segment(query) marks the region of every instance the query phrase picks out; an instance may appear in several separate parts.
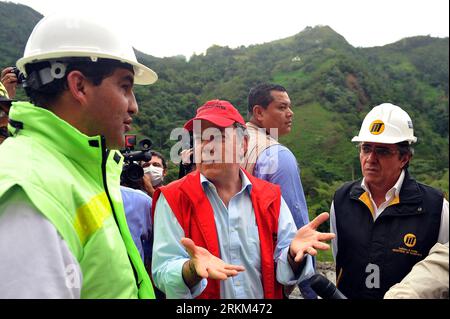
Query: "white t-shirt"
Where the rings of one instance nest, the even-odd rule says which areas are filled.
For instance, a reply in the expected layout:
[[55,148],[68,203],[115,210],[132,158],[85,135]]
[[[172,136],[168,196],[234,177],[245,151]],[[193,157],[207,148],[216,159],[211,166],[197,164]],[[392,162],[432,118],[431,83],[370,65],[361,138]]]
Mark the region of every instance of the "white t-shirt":
[[23,191],[15,188],[3,197],[0,206],[0,298],[52,298],[75,299],[80,298],[82,282],[82,273],[78,262],[69,249],[66,243],[59,234],[53,224],[30,203]]

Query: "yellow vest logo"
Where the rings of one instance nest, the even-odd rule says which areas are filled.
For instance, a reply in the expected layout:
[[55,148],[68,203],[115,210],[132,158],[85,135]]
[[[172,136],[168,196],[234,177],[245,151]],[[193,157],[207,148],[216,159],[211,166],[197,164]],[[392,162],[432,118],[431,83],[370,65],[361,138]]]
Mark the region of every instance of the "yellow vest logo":
[[414,247],[416,243],[416,236],[413,234],[410,233],[405,235],[403,240],[404,240],[405,245],[410,248]]
[[374,135],[378,135],[382,133],[384,131],[385,127],[385,125],[383,121],[379,120],[374,120],[370,125],[369,129],[370,133]]

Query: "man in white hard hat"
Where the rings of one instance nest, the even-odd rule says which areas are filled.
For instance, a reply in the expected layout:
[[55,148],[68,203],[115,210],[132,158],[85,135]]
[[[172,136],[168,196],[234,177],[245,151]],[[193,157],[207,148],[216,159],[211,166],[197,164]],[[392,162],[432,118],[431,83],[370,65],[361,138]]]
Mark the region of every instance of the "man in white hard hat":
[[14,101],[9,114],[9,137],[0,147],[2,162],[0,169],[0,298],[154,298],[152,285],[126,223],[119,185],[123,159],[117,149],[124,147],[124,133],[130,130],[132,118],[139,111],[133,91],[133,84],[151,84],[157,80],[157,74],[137,61],[132,47],[124,42],[114,31],[90,19],[58,15],[44,17],[36,26],[29,37],[22,59],[17,60],[17,66],[26,76],[24,88],[32,103]]
[[417,141],[413,131],[413,124],[408,114],[396,105],[385,103],[373,108],[364,119],[358,136],[353,137],[352,142],[359,142],[361,168],[363,179],[345,184],[335,192],[330,212],[331,230],[337,235],[332,244],[336,265],[337,286],[341,292],[349,298],[382,298],[389,288],[403,279],[410,271],[414,265],[426,257],[433,246],[438,242],[444,244],[449,240],[449,204],[440,191],[416,182],[409,174],[407,168],[413,154],[411,144]]

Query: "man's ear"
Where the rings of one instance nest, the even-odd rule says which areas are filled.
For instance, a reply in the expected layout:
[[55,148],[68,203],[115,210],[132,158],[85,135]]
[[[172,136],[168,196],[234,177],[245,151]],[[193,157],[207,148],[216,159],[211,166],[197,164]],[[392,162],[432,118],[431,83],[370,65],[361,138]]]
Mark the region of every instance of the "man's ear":
[[68,89],[71,94],[75,100],[76,100],[81,104],[83,105],[87,103],[87,95],[86,97],[87,89],[87,85],[90,84],[86,77],[85,78],[84,74],[79,71],[75,70],[76,71],[71,71],[67,76],[67,83]]
[[265,109],[261,106],[260,105],[256,105],[253,107],[253,111],[252,116],[255,120],[259,121],[263,121],[262,120],[264,116],[264,113]]
[[243,140],[242,141],[241,147],[239,151],[239,159],[241,163],[243,159],[247,153],[248,149],[248,146],[249,136],[244,136]]
[[401,164],[403,170],[407,164],[411,160],[412,156],[411,154],[405,154],[401,160]]

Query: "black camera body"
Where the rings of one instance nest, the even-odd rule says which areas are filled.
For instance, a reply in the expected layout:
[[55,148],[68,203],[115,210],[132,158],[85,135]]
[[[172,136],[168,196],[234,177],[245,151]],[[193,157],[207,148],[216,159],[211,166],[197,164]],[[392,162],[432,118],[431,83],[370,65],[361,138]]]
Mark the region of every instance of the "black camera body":
[[17,84],[22,84],[25,80],[25,75],[21,72],[20,71],[17,67],[13,67],[13,70],[12,68],[11,73],[14,73],[16,75],[17,79]]
[[125,144],[126,148],[123,150],[121,152],[124,157],[124,163],[121,175],[121,185],[127,186],[136,189],[142,189],[142,179],[144,175],[143,168],[139,164],[140,161],[148,161],[152,159],[152,154],[151,147],[152,143],[150,139],[144,139],[139,142],[140,150],[134,151],[134,147],[136,144],[136,135],[125,135]]
[[[179,179],[183,177],[187,174],[192,171],[195,164],[194,161],[194,153],[190,154],[190,162],[188,163],[184,163],[180,160],[179,169],[179,173],[178,177]],[[183,145],[183,149],[193,149],[194,147],[194,142],[193,133],[191,130],[189,133],[190,138],[189,143],[190,144]]]

